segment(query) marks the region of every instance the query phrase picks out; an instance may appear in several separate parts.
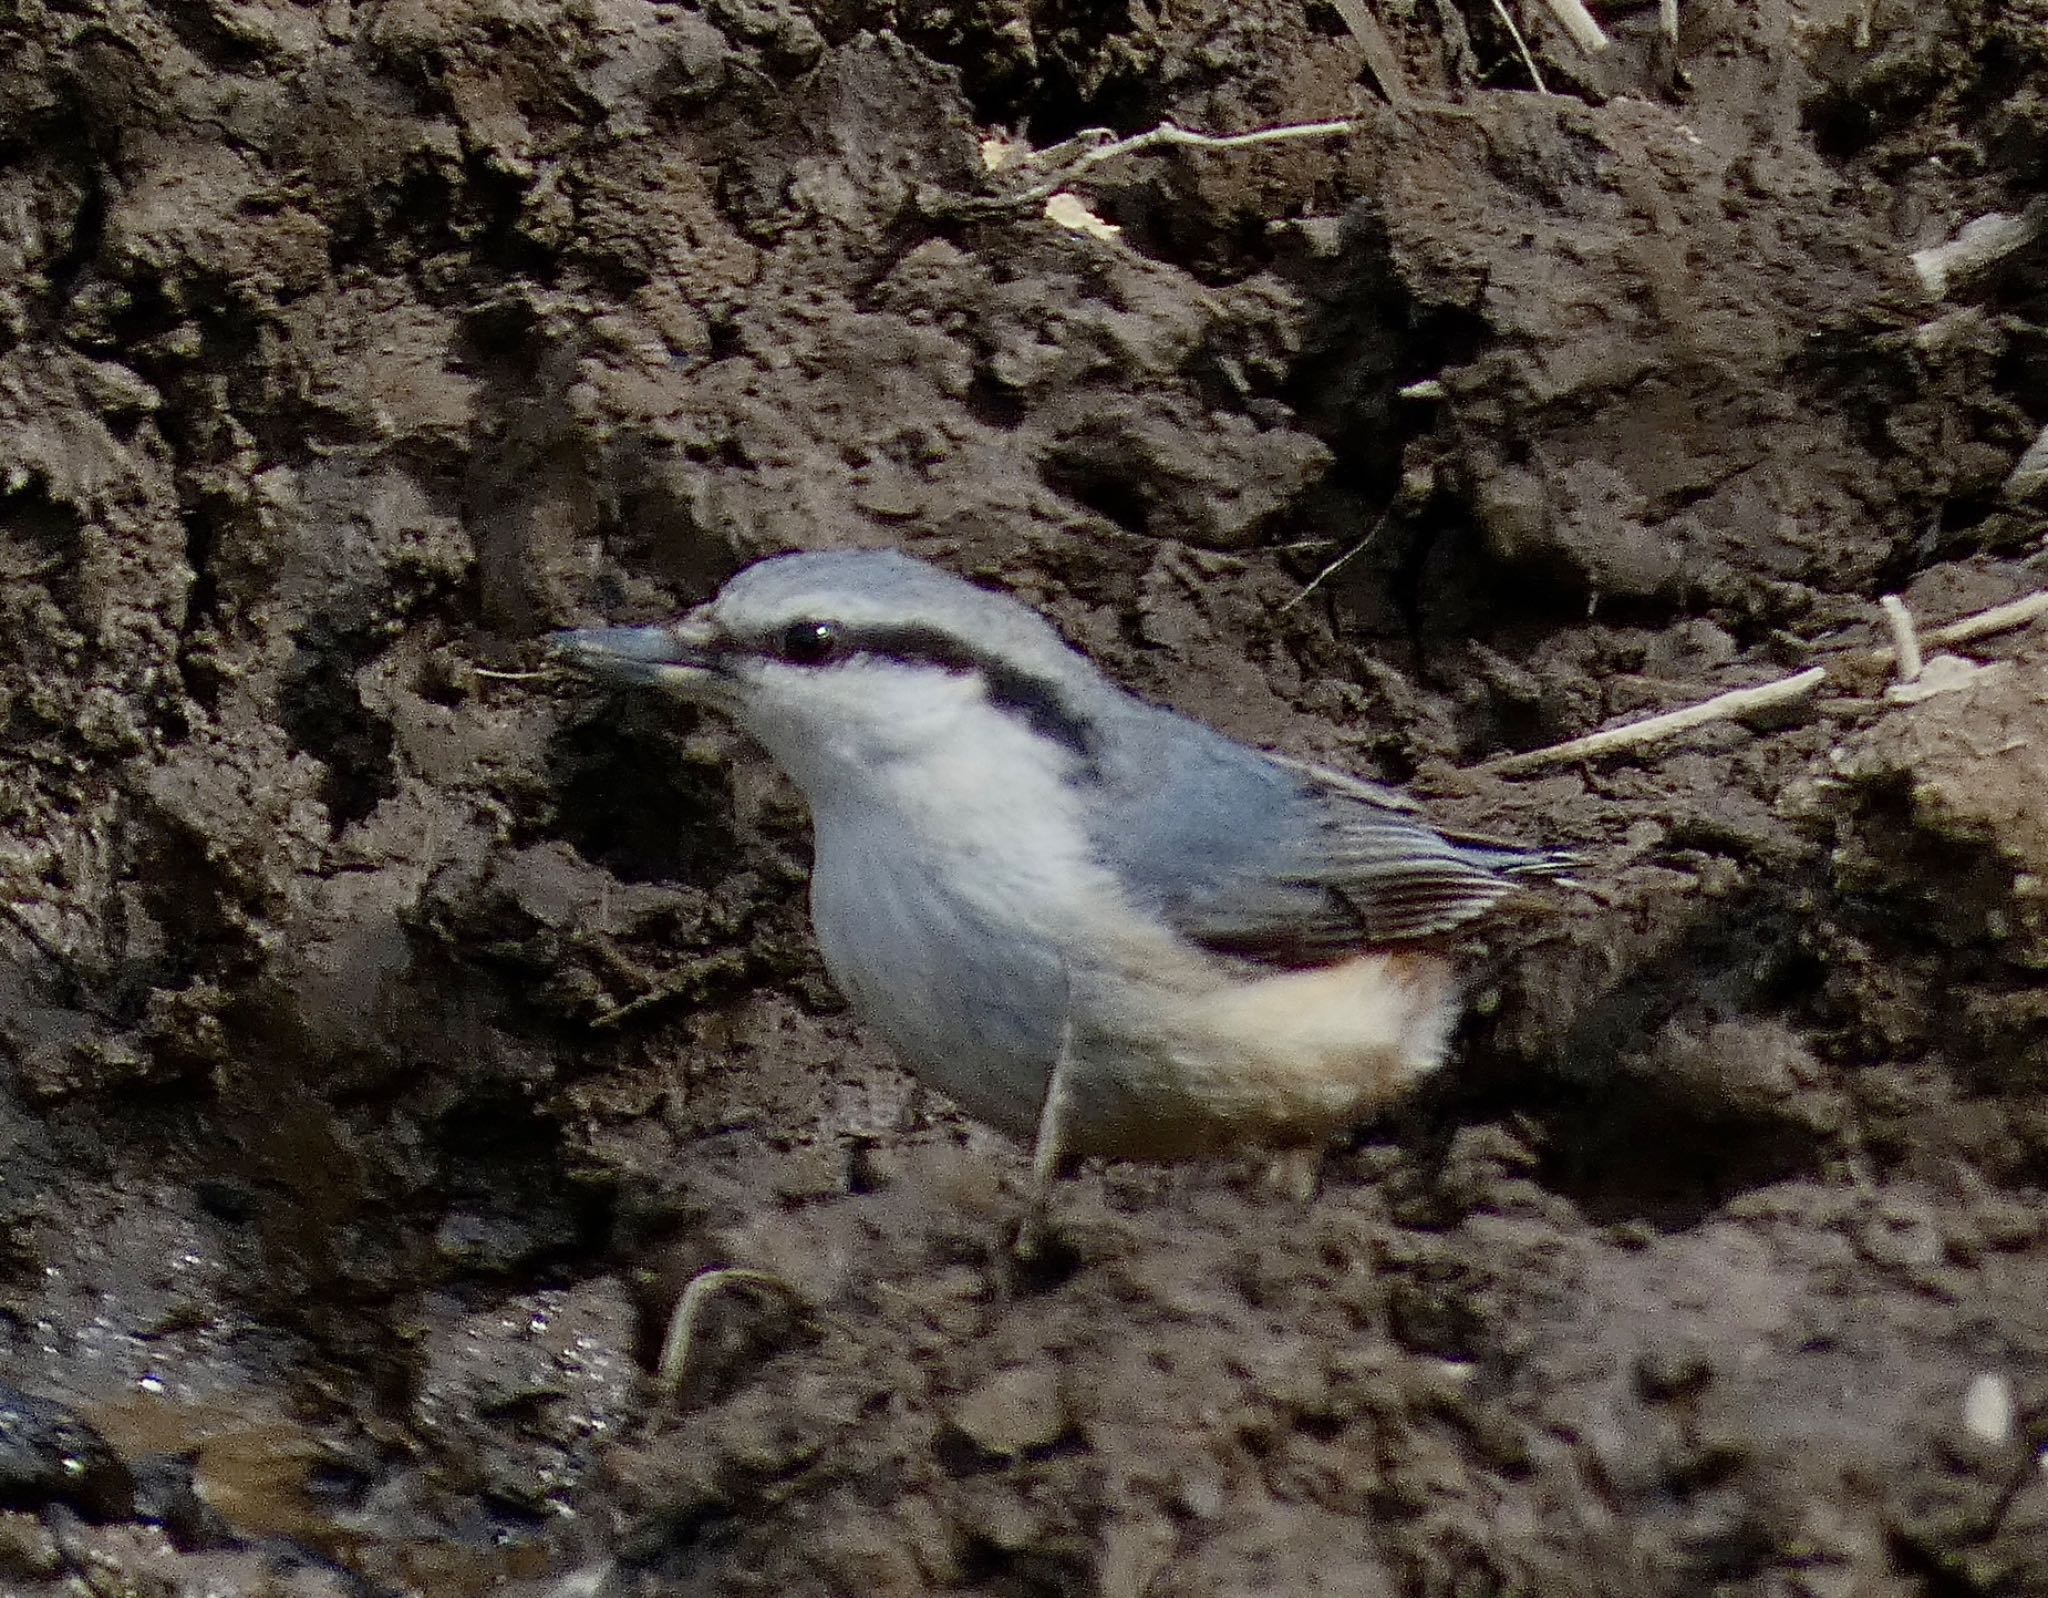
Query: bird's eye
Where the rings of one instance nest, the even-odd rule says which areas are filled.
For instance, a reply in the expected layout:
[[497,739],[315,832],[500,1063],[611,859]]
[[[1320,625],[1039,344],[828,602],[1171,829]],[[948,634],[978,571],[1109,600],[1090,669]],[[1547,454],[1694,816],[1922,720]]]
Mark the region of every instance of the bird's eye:
[[781,654],[791,663],[807,666],[821,664],[833,655],[839,643],[839,629],[831,623],[823,621],[800,621],[790,625],[781,637]]

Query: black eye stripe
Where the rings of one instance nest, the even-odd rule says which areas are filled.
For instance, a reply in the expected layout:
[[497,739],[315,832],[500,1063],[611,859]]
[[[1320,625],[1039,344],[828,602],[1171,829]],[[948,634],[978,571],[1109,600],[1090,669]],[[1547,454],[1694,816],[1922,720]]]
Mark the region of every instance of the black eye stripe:
[[[800,619],[739,647],[780,663],[827,668],[862,656],[980,677],[992,704],[1024,721],[1032,730],[1071,751],[1092,774],[1098,752],[1094,725],[1071,704],[1058,683],[1009,663],[947,631],[930,626]],[[817,634],[827,634],[821,650]]]

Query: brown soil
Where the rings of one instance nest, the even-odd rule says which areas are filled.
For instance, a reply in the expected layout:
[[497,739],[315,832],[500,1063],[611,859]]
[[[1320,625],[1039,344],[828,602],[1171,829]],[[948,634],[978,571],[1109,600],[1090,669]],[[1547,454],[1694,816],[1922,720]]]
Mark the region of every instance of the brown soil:
[[[2048,511],[2000,488],[2048,417],[2048,247],[1927,294],[1908,253],[2048,193],[2048,5],[2041,0],[1687,0],[1675,63],[1649,6],[1604,8],[1616,46],[1588,61],[1533,3],[1520,8],[1549,96],[1482,0],[1376,5],[1414,105],[1390,110],[1341,7],[1321,0],[1124,3],[530,0],[20,0],[0,17],[0,1217],[0,1591],[177,1594],[1075,1594],[2010,1595],[2048,1593],[2048,626],[1970,647],[2003,668],[1913,707],[1849,670],[1808,708],[1513,782],[1473,764],[1872,645],[1880,593],[1941,621],[2043,585]],[[1588,887],[1495,940],[1454,1069],[1335,1158],[1305,1206],[1236,1168],[1089,1168],[1061,1191],[1052,1264],[1012,1265],[1023,1156],[915,1090],[840,1007],[807,940],[802,811],[728,729],[636,701],[478,675],[530,665],[547,627],[672,610],[762,552],[847,543],[902,545],[1038,602],[1125,681],[1247,738],[1412,784],[1450,821],[1589,852]],[[1102,164],[1081,187],[1120,242],[988,207],[978,140],[1172,119],[1202,129],[1356,116],[1352,137]],[[644,1374],[681,1284],[722,1263],[776,1272],[802,1302],[738,1286],[710,1303],[679,1410]]]

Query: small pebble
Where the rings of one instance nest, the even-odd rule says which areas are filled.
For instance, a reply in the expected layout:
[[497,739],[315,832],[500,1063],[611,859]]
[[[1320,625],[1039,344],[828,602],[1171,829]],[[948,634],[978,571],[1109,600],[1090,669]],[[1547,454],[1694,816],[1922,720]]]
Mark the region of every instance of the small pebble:
[[2004,1443],[2012,1437],[2015,1420],[2014,1395],[2010,1381],[2004,1375],[1986,1371],[1974,1378],[1965,1393],[1962,1409],[1965,1428],[1971,1435],[1988,1444]]

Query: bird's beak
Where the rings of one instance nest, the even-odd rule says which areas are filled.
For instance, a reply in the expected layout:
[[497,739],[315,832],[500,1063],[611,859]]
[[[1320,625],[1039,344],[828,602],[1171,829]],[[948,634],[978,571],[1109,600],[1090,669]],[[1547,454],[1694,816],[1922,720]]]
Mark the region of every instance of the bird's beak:
[[554,650],[574,665],[600,678],[689,692],[721,675],[717,653],[718,629],[700,612],[694,611],[672,622],[642,627],[580,629],[555,632],[549,641]]

